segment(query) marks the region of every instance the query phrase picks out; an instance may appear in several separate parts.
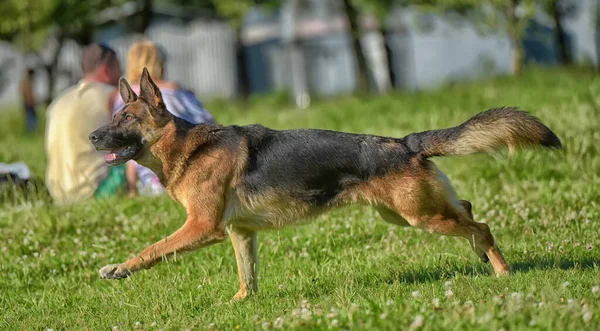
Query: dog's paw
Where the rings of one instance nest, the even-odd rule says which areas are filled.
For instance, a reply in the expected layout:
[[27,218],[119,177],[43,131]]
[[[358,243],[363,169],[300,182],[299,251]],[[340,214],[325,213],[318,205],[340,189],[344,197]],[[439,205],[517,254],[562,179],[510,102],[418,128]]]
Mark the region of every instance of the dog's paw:
[[509,268],[507,266],[506,268],[502,268],[498,270],[495,271],[496,278],[497,277],[506,277],[511,275],[511,272]]
[[234,301],[242,301],[248,298],[250,293],[248,291],[244,290],[239,290],[236,294],[232,299]]
[[102,279],[119,279],[128,277],[131,274],[127,269],[121,268],[119,264],[111,264],[103,267],[99,270],[99,274]]

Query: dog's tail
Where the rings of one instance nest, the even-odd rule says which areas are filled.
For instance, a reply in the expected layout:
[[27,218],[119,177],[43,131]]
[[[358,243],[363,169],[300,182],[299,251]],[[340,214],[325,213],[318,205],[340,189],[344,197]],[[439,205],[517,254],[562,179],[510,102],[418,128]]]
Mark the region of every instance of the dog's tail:
[[501,147],[507,146],[511,153],[518,147],[537,147],[558,148],[562,147],[560,140],[553,132],[536,118],[523,111],[506,107],[487,110],[476,115],[459,126],[446,129],[434,130],[411,134],[405,137],[404,141],[411,150],[426,158],[437,156],[456,156],[484,152],[488,152]]

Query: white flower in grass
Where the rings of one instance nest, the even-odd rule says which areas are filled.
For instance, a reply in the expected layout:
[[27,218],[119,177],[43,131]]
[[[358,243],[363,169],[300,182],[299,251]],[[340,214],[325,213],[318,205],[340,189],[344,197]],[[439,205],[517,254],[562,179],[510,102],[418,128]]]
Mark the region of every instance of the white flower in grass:
[[454,295],[454,293],[452,289],[447,289],[445,293],[446,297],[449,299],[451,299]]
[[277,317],[275,321],[273,323],[273,327],[276,328],[282,328],[283,324],[283,319],[281,317]]
[[437,298],[433,298],[432,303],[434,307],[435,308],[439,308],[440,304],[440,300]]
[[447,289],[452,287],[452,285],[453,285],[451,281],[446,281],[444,284],[445,288]]
[[380,314],[379,318],[382,319],[386,319],[387,317],[387,312],[382,312],[384,313]]
[[305,308],[301,308],[300,312],[301,318],[305,320],[309,320],[310,319],[312,315],[312,311],[309,309]]
[[591,321],[592,317],[593,317],[592,312],[588,311],[587,311],[583,314],[582,318],[585,323],[587,323]]
[[264,330],[268,330],[270,327],[270,323],[268,322],[263,322],[261,325],[262,329]]
[[412,295],[414,298],[420,297],[420,291],[416,290],[418,291],[414,291],[413,290]]
[[389,306],[393,305],[394,302],[391,300],[387,300],[386,303],[387,306]]
[[149,325],[152,327],[156,327],[157,325],[157,323],[155,322],[153,322]]
[[411,330],[415,330],[423,326],[424,322],[424,318],[422,314],[421,316],[420,314],[416,316],[409,329]]
[[292,318],[293,317],[297,317],[300,316],[301,312],[301,310],[299,309],[293,309],[291,313]]
[[566,288],[566,287],[570,286],[570,282],[568,281],[565,282],[561,285]]
[[307,251],[307,249],[308,248],[304,247],[303,246],[302,251],[299,255],[301,257],[308,257],[309,255]]
[[486,313],[482,316],[479,319],[479,323],[483,324],[487,324],[488,323],[492,320],[493,316],[490,312]]
[[331,326],[335,327],[336,326],[340,323],[339,322],[337,319],[333,319],[331,322]]
[[595,294],[596,294],[600,293],[600,286],[596,285],[597,286],[593,286],[592,289],[592,293]]
[[140,328],[142,327],[142,323],[138,321],[137,320],[134,324],[135,329],[136,328]]

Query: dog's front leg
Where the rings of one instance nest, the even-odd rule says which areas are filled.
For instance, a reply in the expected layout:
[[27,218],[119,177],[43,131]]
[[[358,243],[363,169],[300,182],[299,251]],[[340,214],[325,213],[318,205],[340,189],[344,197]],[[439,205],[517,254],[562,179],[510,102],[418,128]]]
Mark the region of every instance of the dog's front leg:
[[120,264],[114,264],[108,265],[100,269],[99,273],[102,278],[115,279],[128,277],[132,273],[142,269],[147,269],[159,262],[164,258],[169,258],[175,254],[190,251],[223,241],[227,236],[223,227],[218,223],[211,221],[206,221],[189,217],[182,227],[168,237],[153,244],[142,251],[138,256]]
[[258,265],[257,252],[257,234],[256,232],[233,226],[228,226],[229,234],[236,256],[240,286],[239,290],[233,299],[236,300],[242,300],[257,292],[258,288],[257,281],[257,269]]

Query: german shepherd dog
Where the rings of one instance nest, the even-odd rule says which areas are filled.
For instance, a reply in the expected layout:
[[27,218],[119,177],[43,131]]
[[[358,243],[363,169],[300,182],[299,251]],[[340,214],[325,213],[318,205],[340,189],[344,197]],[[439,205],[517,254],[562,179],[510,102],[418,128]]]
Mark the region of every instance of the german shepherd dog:
[[177,253],[192,251],[230,238],[236,254],[240,287],[233,299],[243,299],[257,291],[257,230],[279,228],[308,219],[333,208],[351,204],[373,205],[386,222],[402,226],[413,226],[443,235],[463,237],[469,241],[476,254],[485,262],[490,261],[497,275],[509,275],[509,267],[500,251],[488,226],[474,221],[470,202],[458,199],[447,178],[428,158],[438,156],[465,155],[480,152],[487,152],[505,145],[512,151],[517,147],[548,147],[561,148],[561,142],[553,132],[534,117],[513,108],[491,109],[476,115],[461,125],[452,128],[414,133],[402,138],[395,138],[312,129],[276,131],[259,125],[240,126],[194,125],[169,113],[158,89],[145,68],[141,77],[140,96],[135,94],[125,79],[121,78],[119,90],[125,104],[110,124],[97,129],[88,136],[97,150],[109,151],[105,158],[107,164],[115,165],[134,160],[156,172],[170,196],[186,208],[187,219],[181,228],[166,238],[155,243],[124,263],[107,265],[99,270],[101,278],[121,279],[139,270],[150,268],[158,262]]

